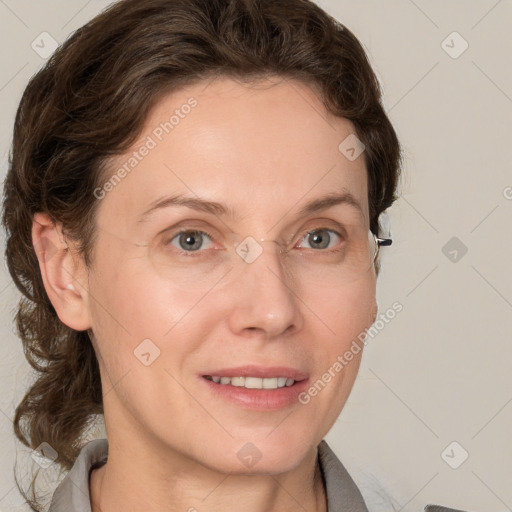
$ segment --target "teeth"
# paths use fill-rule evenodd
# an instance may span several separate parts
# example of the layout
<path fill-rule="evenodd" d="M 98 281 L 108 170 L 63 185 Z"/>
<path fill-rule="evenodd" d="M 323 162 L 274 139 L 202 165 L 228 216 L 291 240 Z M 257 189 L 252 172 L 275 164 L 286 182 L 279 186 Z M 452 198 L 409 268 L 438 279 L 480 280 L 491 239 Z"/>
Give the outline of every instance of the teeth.
<path fill-rule="evenodd" d="M 223 385 L 231 385 L 237 387 L 244 387 L 248 389 L 275 389 L 292 386 L 295 382 L 294 379 L 283 377 L 264 378 L 252 377 L 230 377 L 210 376 L 206 376 L 207 379 Z"/>
<path fill-rule="evenodd" d="M 243 387 L 245 383 L 245 379 L 242 377 L 232 377 L 230 382 L 232 386 L 241 387 Z"/>
<path fill-rule="evenodd" d="M 261 380 L 261 385 L 263 389 L 276 389 L 278 386 L 278 378 L 276 377 L 277 378 L 272 378 L 258 379 L 256 380 Z M 247 384 L 247 378 L 246 380 L 246 386 Z"/>

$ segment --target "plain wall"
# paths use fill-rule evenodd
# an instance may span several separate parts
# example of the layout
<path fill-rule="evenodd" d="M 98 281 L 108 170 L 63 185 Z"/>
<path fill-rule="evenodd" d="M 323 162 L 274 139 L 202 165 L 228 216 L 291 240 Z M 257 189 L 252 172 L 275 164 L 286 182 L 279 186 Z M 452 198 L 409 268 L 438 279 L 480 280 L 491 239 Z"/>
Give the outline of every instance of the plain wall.
<path fill-rule="evenodd" d="M 421 511 L 427 503 L 439 503 L 473 512 L 494 512 L 512 510 L 512 446 L 510 439 L 512 420 L 512 236 L 512 173 L 510 155 L 512 128 L 512 2 L 508 0 L 448 1 L 440 0 L 318 0 L 319 4 L 352 30 L 366 46 L 384 89 L 385 106 L 404 147 L 404 174 L 399 199 L 390 211 L 393 245 L 384 249 L 378 285 L 378 307 L 387 320 L 368 341 L 359 375 L 349 401 L 327 438 L 362 490 L 372 510 Z M 109 3 L 102 0 L 47 0 L 43 2 L 6 0 L 0 3 L 0 151 L 2 178 L 5 174 L 15 112 L 27 80 L 45 62 L 30 45 L 44 31 L 60 42 Z M 17 453 L 22 468 L 29 455 L 14 438 L 11 422 L 15 408 L 32 377 L 15 333 L 13 321 L 18 295 L 4 264 L 0 276 L 1 335 L 0 356 L 0 460 L 0 511 L 26 510 L 15 486 L 12 470 Z M 389 321 L 389 307 L 397 301 L 404 308 Z M 464 449 L 470 456 L 456 469 L 450 468 L 461 460 Z"/>

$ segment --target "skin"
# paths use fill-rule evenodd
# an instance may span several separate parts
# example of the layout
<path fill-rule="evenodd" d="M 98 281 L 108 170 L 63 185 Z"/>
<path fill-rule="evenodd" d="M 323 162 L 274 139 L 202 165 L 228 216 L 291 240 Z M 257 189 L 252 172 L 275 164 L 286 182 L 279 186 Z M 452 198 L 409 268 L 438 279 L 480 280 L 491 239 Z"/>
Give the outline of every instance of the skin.
<path fill-rule="evenodd" d="M 92 266 L 87 269 L 71 244 L 66 247 L 60 224 L 53 225 L 44 213 L 34 216 L 33 243 L 46 239 L 56 252 L 50 257 L 39 256 L 45 288 L 61 320 L 73 329 L 90 331 L 100 366 L 109 449 L 108 463 L 92 472 L 90 486 L 93 512 L 194 510 L 264 512 L 297 510 L 298 504 L 310 511 L 326 511 L 325 489 L 316 462 L 318 444 L 333 425 L 349 395 L 358 370 L 362 351 L 306 406 L 297 402 L 278 410 L 258 411 L 232 403 L 213 394 L 200 376 L 213 368 L 232 367 L 251 363 L 266 366 L 290 366 L 306 372 L 313 383 L 346 351 L 357 335 L 374 322 L 376 311 L 374 269 L 344 286 L 318 286 L 281 266 L 276 244 L 262 242 L 263 252 L 252 264 L 236 263 L 236 270 L 212 288 L 197 282 L 189 287 L 164 278 L 152 259 L 159 249 L 157 233 L 181 220 L 194 220 L 194 226 L 215 232 L 214 247 L 228 246 L 228 231 L 266 241 L 293 238 L 290 249 L 305 236 L 306 230 L 354 213 L 343 204 L 301 219 L 296 214 L 307 201 L 335 191 L 349 191 L 360 201 L 368 229 L 367 175 L 363 156 L 351 162 L 338 150 L 339 143 L 356 130 L 348 120 L 330 115 L 315 92 L 304 83 L 274 78 L 254 88 L 225 77 L 191 85 L 165 96 L 150 114 L 134 148 L 138 147 L 154 129 L 192 96 L 199 104 L 98 204 L 98 233 Z M 180 207 L 160 210 L 146 223 L 137 223 L 138 216 L 162 195 L 182 193 L 228 204 L 239 216 L 233 220 Z M 134 355 L 134 349 L 148 337 L 160 349 L 160 356 L 146 367 Z M 241 463 L 236 453 L 249 442 L 256 446 L 262 458 L 250 468 Z M 127 160 L 127 155 L 120 155 L 108 163 L 107 179 Z"/>

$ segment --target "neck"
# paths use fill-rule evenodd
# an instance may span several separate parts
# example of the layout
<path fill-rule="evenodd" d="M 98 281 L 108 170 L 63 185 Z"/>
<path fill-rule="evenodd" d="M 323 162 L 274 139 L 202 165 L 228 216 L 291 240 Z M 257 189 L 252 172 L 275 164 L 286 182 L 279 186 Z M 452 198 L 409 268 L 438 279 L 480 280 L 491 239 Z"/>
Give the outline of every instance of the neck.
<path fill-rule="evenodd" d="M 317 460 L 317 450 L 311 453 L 293 470 L 279 474 L 239 475 L 221 473 L 205 467 L 197 462 L 184 460 L 182 455 L 166 452 L 164 457 L 146 453 L 135 444 L 126 449 L 114 442 L 109 442 L 109 454 L 107 464 L 91 472 L 90 488 L 92 512 L 134 511 L 159 512 L 184 511 L 191 512 L 233 512 L 241 510 L 245 512 L 291 512 L 300 509 L 317 512 L 326 512 L 326 498 L 323 480 Z"/>

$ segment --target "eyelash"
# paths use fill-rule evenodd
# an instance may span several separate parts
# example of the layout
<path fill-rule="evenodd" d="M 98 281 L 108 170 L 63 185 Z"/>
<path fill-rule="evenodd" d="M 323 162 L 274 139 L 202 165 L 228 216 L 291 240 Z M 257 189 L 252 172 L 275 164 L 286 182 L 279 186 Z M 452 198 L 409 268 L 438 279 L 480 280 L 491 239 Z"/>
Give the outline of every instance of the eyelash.
<path fill-rule="evenodd" d="M 211 233 L 204 230 L 189 228 L 182 228 L 164 241 L 164 246 L 168 247 L 174 239 L 185 233 L 194 233 L 208 236 L 213 243 L 214 237 Z M 306 232 L 304 236 L 300 239 L 301 241 L 309 235 L 318 231 L 327 231 L 335 234 L 342 239 L 345 238 L 339 232 L 333 229 L 325 227 L 317 227 Z M 188 251 L 184 251 L 174 247 L 178 254 L 190 257 L 195 257 L 205 252 L 204 250 Z M 320 253 L 329 254 L 339 252 L 344 249 L 342 247 L 335 249 L 308 249 Z"/>

